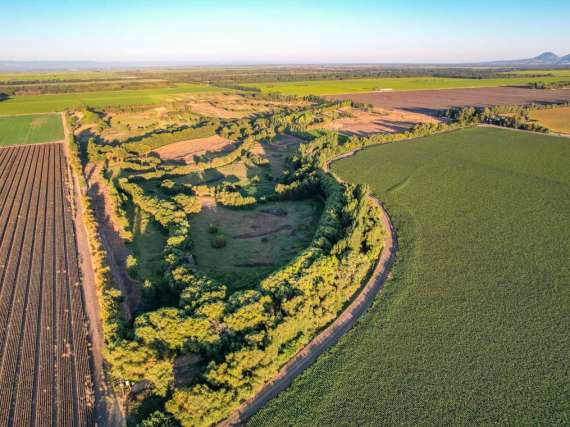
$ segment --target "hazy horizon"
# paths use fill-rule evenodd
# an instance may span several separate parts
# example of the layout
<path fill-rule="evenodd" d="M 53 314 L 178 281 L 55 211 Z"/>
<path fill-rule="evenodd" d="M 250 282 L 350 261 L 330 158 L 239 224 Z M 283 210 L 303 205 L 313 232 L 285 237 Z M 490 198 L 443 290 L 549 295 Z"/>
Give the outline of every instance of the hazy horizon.
<path fill-rule="evenodd" d="M 100 1 L 87 4 L 63 0 L 43 1 L 3 1 L 4 22 L 0 30 L 0 61 L 183 62 L 210 65 L 253 64 L 387 63 L 460 63 L 525 58 L 547 50 L 563 55 L 570 54 L 570 33 L 567 29 L 567 18 L 570 14 L 570 3 L 557 0 L 547 2 L 507 0 L 496 6 L 491 0 L 482 0 L 475 5 L 471 2 L 445 0 L 432 4 L 417 0 L 397 2 L 356 0 L 347 4 L 337 0 L 312 2 L 308 5 L 299 0 L 278 2 L 221 0 L 217 2 L 172 0 L 160 2 L 146 1 Z"/>

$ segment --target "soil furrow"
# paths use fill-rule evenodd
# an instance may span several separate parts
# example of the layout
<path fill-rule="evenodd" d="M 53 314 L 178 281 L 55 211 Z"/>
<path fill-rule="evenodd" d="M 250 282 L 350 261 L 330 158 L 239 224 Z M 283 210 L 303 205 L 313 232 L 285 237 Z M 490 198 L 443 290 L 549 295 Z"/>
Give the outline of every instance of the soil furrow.
<path fill-rule="evenodd" d="M 9 416 L 14 383 L 16 379 L 17 354 L 22 333 L 22 320 L 24 316 L 27 302 L 27 288 L 26 284 L 27 278 L 25 274 L 20 274 L 21 271 L 27 272 L 31 261 L 31 239 L 26 239 L 30 222 L 31 217 L 29 208 L 32 201 L 34 184 L 36 177 L 35 171 L 38 164 L 38 149 L 34 147 L 30 150 L 32 156 L 28 175 L 25 185 L 22 190 L 23 198 L 18 215 L 24 217 L 17 224 L 11 239 L 13 244 L 8 253 L 9 258 L 4 277 L 0 305 L 0 324 L 2 328 L 0 336 L 0 413 Z"/>
<path fill-rule="evenodd" d="M 33 417 L 36 385 L 36 378 L 38 370 L 37 361 L 38 357 L 39 335 L 41 308 L 42 282 L 42 265 L 44 257 L 44 230 L 46 217 L 45 200 L 45 187 L 44 183 L 48 172 L 47 168 L 49 152 L 47 147 L 42 148 L 42 167 L 37 205 L 36 229 L 34 235 L 34 255 L 32 259 L 31 276 L 32 293 L 29 305 L 32 309 L 27 311 L 26 329 L 24 333 L 25 341 L 23 351 L 20 381 L 16 395 L 14 417 L 24 425 L 34 425 Z"/>
<path fill-rule="evenodd" d="M 27 154 L 27 150 L 20 150 L 17 156 L 18 156 L 15 163 L 11 163 L 9 167 L 9 181 L 2 189 L 3 191 L 1 195 L 0 206 L 0 244 L 4 242 L 4 238 L 7 225 L 10 218 L 10 212 L 14 205 L 16 200 L 16 192 L 25 176 L 24 171 L 26 165 L 25 161 Z"/>
<path fill-rule="evenodd" d="M 53 326 L 52 322 L 53 312 L 53 301 L 52 296 L 54 285 L 53 277 L 54 273 L 53 264 L 54 257 L 53 250 L 54 242 L 53 223 L 54 217 L 53 213 L 54 199 L 53 187 L 51 184 L 53 180 L 53 163 L 54 151 L 50 146 L 48 164 L 48 175 L 45 182 L 46 192 L 46 210 L 47 214 L 45 225 L 43 275 L 42 309 L 40 342 L 39 366 L 36 390 L 35 411 L 34 418 L 37 424 L 49 426 L 54 424 L 55 402 L 53 384 Z"/>
<path fill-rule="evenodd" d="M 37 312 L 34 308 L 38 305 L 39 293 L 37 288 L 38 282 L 34 280 L 34 273 L 37 262 L 36 261 L 40 249 L 34 240 L 26 239 L 29 244 L 30 256 L 25 280 L 26 284 L 26 289 L 23 314 L 20 321 L 18 332 L 20 336 L 17 348 L 17 355 L 15 361 L 16 365 L 11 395 L 18 398 L 11 401 L 10 413 L 8 417 L 8 422 L 11 426 L 15 421 L 22 425 L 29 425 L 30 411 L 23 408 L 18 408 L 16 403 L 25 404 L 31 402 L 31 395 L 33 375 L 28 375 L 33 372 L 32 361 L 33 349 L 31 345 L 35 332 Z M 26 236 L 37 236 L 38 226 L 42 226 L 43 213 L 37 211 L 40 204 L 42 179 L 45 169 L 43 160 L 45 152 L 44 147 L 40 147 L 37 154 L 38 162 L 36 167 L 32 198 L 30 209 L 31 233 L 26 233 Z M 22 376 L 22 372 L 29 373 Z M 14 331 L 10 333 L 15 335 Z"/>

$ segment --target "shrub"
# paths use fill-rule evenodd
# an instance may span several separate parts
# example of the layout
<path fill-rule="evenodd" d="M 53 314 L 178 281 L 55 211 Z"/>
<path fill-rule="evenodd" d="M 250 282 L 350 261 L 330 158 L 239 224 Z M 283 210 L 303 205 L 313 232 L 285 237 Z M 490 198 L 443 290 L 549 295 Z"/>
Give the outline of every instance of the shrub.
<path fill-rule="evenodd" d="M 216 235 L 213 239 L 211 244 L 213 248 L 220 249 L 220 248 L 224 248 L 227 244 L 225 236 L 221 235 Z"/>

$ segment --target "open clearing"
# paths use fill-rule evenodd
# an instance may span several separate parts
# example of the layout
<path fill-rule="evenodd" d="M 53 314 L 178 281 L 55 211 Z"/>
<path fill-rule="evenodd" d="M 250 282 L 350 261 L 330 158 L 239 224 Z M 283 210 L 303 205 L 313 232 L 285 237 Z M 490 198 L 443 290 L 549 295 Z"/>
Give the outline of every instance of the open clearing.
<path fill-rule="evenodd" d="M 568 398 L 570 391 L 567 356 L 570 340 L 570 271 L 567 258 L 570 251 L 570 146 L 567 139 L 505 130 L 475 128 L 410 141 L 377 146 L 334 164 L 332 169 L 343 178 L 367 184 L 385 202 L 397 229 L 400 245 L 393 280 L 386 284 L 383 297 L 329 353 L 323 356 L 297 381 L 251 420 L 250 425 L 487 425 L 491 424 L 542 425 L 562 425 L 568 423 Z"/>
<path fill-rule="evenodd" d="M 68 425 L 84 426 L 94 424 L 94 397 L 88 337 L 88 325 L 79 273 L 76 242 L 69 198 L 66 189 L 66 162 L 61 144 L 44 144 L 0 149 L 0 412 L 4 426 Z"/>
<path fill-rule="evenodd" d="M 218 135 L 214 135 L 209 137 L 183 141 L 181 141 L 163 146 L 153 151 L 155 153 L 163 160 L 176 160 L 183 161 L 187 164 L 194 163 L 194 156 L 200 156 L 204 154 L 218 152 L 231 149 L 233 146 L 233 142 Z"/>
<path fill-rule="evenodd" d="M 11 117 L 0 117 L 0 146 L 28 144 L 57 141 L 61 141 L 64 137 L 63 127 L 60 115 L 56 114 L 44 115 L 17 116 Z"/>
<path fill-rule="evenodd" d="M 555 132 L 565 134 L 570 134 L 570 107 L 564 107 L 566 108 L 561 108 L 532 111 L 529 118 L 538 121 L 542 125 Z"/>
<path fill-rule="evenodd" d="M 428 122 L 433 123 L 437 121 L 434 117 L 423 114 L 400 110 L 378 110 L 371 112 L 352 109 L 349 111 L 345 111 L 345 115 L 323 126 L 319 124 L 314 127 L 319 128 L 333 130 L 348 136 L 367 136 L 374 133 L 388 133 L 401 132 L 409 129 L 419 123 L 424 123 Z"/>
<path fill-rule="evenodd" d="M 478 88 L 519 85 L 523 85 L 533 82 L 556 82 L 560 80 L 560 76 L 536 78 L 523 76 L 519 78 L 486 79 L 443 78 L 439 77 L 412 77 L 390 78 L 358 79 L 289 82 L 255 83 L 243 84 L 246 86 L 259 88 L 264 92 L 277 92 L 287 95 L 296 95 L 300 96 L 313 95 L 321 96 L 363 92 L 369 92 L 385 90 L 402 91 L 411 91 L 462 88 Z"/>
<path fill-rule="evenodd" d="M 254 209 L 244 210 L 228 209 L 215 204 L 203 207 L 200 213 L 192 216 L 191 223 L 194 246 L 193 253 L 197 267 L 210 276 L 229 284 L 251 287 L 262 278 L 288 262 L 310 243 L 315 231 L 322 211 L 322 204 L 316 198 L 303 201 L 291 202 L 275 202 L 257 205 Z M 212 241 L 217 235 L 225 237 L 227 244 L 222 248 L 212 248 Z M 210 232 L 210 226 L 215 226 L 217 230 L 214 234 Z"/>
<path fill-rule="evenodd" d="M 491 88 L 459 89 L 402 92 L 382 92 L 338 95 L 331 98 L 338 99 L 350 99 L 354 101 L 373 105 L 380 108 L 409 110 L 419 112 L 432 113 L 452 107 L 471 106 L 489 106 L 513 104 L 544 103 L 551 103 L 562 102 L 570 100 L 570 89 L 550 90 L 541 90 L 506 87 Z"/>
<path fill-rule="evenodd" d="M 10 98 L 0 102 L 0 115 L 39 113 L 62 111 L 69 109 L 77 109 L 85 105 L 95 107 L 141 105 L 152 105 L 184 98 L 186 94 L 202 92 L 220 92 L 229 90 L 205 85 L 184 83 L 175 85 L 177 87 L 131 90 L 68 93 L 21 96 Z"/>

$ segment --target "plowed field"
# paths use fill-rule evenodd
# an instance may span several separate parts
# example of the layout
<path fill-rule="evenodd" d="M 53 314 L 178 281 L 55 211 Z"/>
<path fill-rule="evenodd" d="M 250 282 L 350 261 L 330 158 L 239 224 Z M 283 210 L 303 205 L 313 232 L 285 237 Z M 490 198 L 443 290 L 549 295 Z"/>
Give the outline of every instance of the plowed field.
<path fill-rule="evenodd" d="M 346 94 L 329 97 L 335 99 L 350 99 L 354 101 L 373 105 L 380 108 L 395 109 L 427 113 L 434 113 L 441 110 L 453 107 L 476 106 L 480 107 L 510 104 L 549 103 L 556 103 L 570 100 L 570 89 L 550 90 L 539 90 L 509 87 L 498 87 L 494 88 L 478 88 L 410 91 L 379 92 Z"/>
<path fill-rule="evenodd" d="M 67 167 L 62 144 L 43 144 L 0 149 L 0 426 L 80 426 L 93 425 L 94 400 L 91 363 L 89 351 L 88 326 L 79 274 L 76 242 L 69 199 L 65 183 Z"/>

